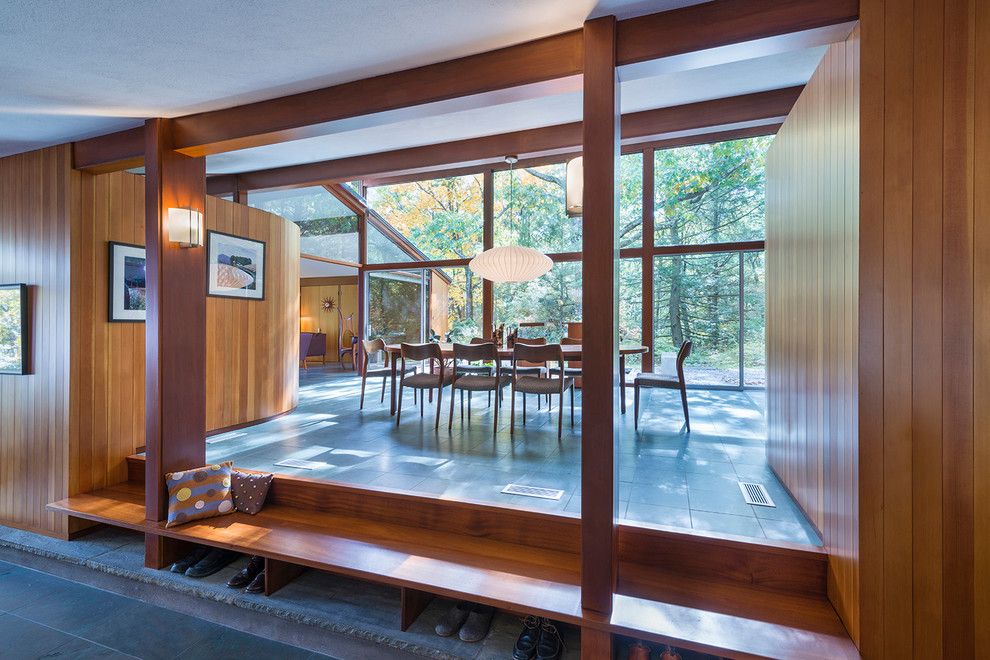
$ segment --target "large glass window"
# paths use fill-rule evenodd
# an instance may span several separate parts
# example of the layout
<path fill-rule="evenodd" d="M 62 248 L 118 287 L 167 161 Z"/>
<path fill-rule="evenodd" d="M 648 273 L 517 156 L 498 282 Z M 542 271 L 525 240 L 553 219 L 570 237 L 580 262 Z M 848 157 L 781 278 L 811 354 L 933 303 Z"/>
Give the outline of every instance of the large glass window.
<path fill-rule="evenodd" d="M 753 138 L 664 150 L 655 151 L 655 241 L 657 245 L 677 245 L 762 240 L 765 234 L 765 160 L 771 137 Z"/>
<path fill-rule="evenodd" d="M 381 338 L 387 343 L 409 342 L 416 343 L 423 341 L 425 334 L 424 293 L 426 285 L 422 269 L 412 269 L 399 271 L 381 271 L 369 272 L 367 282 L 368 316 L 366 338 Z"/>
<path fill-rule="evenodd" d="M 563 262 L 555 264 L 548 274 L 529 282 L 496 284 L 493 291 L 494 301 L 494 317 L 496 325 L 504 324 L 508 330 L 524 323 L 540 323 L 545 324 L 527 330 L 527 334 L 545 336 L 549 342 L 557 342 L 567 334 L 567 323 L 582 321 L 582 262 Z"/>
<path fill-rule="evenodd" d="M 632 344 L 639 345 L 643 343 L 642 330 L 642 261 L 638 258 L 621 260 L 619 268 L 619 297 L 618 312 L 619 316 L 618 331 L 620 344 Z M 629 355 L 626 360 L 626 367 L 639 369 L 642 361 L 642 355 Z"/>
<path fill-rule="evenodd" d="M 659 371 L 663 353 L 676 354 L 683 341 L 692 341 L 692 354 L 686 365 L 686 379 L 689 385 L 739 386 L 739 298 L 740 290 L 739 253 L 731 252 L 716 254 L 693 254 L 656 257 L 654 295 L 655 370 Z"/>
<path fill-rule="evenodd" d="M 499 171 L 494 173 L 494 245 L 516 244 L 534 248 L 547 253 L 580 251 L 582 247 L 581 217 L 569 218 L 566 213 L 566 164 L 560 164 L 526 168 L 517 168 L 511 171 Z M 510 213 L 510 196 L 514 202 Z"/>
<path fill-rule="evenodd" d="M 642 246 L 643 192 L 643 153 L 638 153 L 623 155 L 620 159 L 619 216 L 619 244 L 621 248 Z"/>
<path fill-rule="evenodd" d="M 766 312 L 765 305 L 766 291 L 765 268 L 765 252 L 745 252 L 743 258 L 744 280 L 744 384 L 748 387 L 766 387 L 766 353 L 765 332 Z"/>
<path fill-rule="evenodd" d="M 426 260 L 471 258 L 483 249 L 483 177 L 479 174 L 374 187 L 368 190 L 369 204 Z M 390 263 L 387 261 L 375 261 L 369 249 L 369 263 Z"/>
<path fill-rule="evenodd" d="M 278 215 L 300 226 L 300 251 L 305 254 L 353 262 L 357 262 L 359 258 L 358 245 L 358 216 L 321 185 L 303 188 L 277 191 L 251 192 L 248 196 L 248 205 Z"/>
<path fill-rule="evenodd" d="M 465 267 L 437 268 L 429 271 L 430 329 L 429 335 L 431 339 L 448 342 L 469 343 L 472 338 L 483 336 L 482 327 L 482 280 Z"/>

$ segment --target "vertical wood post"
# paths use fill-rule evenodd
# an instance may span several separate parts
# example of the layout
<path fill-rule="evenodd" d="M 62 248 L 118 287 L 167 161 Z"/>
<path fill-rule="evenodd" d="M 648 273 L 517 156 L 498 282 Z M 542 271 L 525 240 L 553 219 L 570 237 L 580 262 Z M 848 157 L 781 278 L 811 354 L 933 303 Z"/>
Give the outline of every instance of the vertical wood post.
<path fill-rule="evenodd" d="M 206 247 L 184 248 L 168 240 L 167 213 L 171 207 L 191 208 L 205 213 L 205 159 L 189 157 L 172 150 L 171 121 L 163 119 L 149 119 L 145 126 L 146 243 L 147 260 L 146 389 L 146 519 L 153 521 L 164 520 L 167 501 L 163 477 L 166 472 L 202 465 L 205 461 L 206 393 Z M 146 563 L 160 566 L 162 543 L 147 543 Z"/>
<path fill-rule="evenodd" d="M 642 296 L 641 300 L 642 318 L 642 342 L 649 350 L 642 358 L 642 372 L 652 372 L 654 365 L 654 271 L 655 217 L 655 165 L 654 150 L 648 147 L 643 153 L 642 188 L 642 245 L 643 249 L 642 262 Z"/>
<path fill-rule="evenodd" d="M 370 207 L 366 206 L 364 211 L 358 215 L 358 261 L 360 265 L 358 269 L 357 302 L 357 328 L 358 342 L 355 348 L 355 357 L 356 369 L 363 374 L 364 362 L 364 351 L 362 341 L 366 339 L 367 312 L 366 305 L 366 276 L 364 268 L 367 262 L 367 219 Z M 367 187 L 362 185 L 361 194 L 363 198 L 367 200 Z"/>
<path fill-rule="evenodd" d="M 617 340 L 618 300 L 617 181 L 619 150 L 619 92 L 615 65 L 616 21 L 614 15 L 587 21 L 584 25 L 584 99 L 583 132 L 584 183 L 583 198 L 583 319 L 582 476 L 582 606 L 601 615 L 611 613 L 615 571 L 614 539 L 615 533 L 616 468 L 615 459 L 616 436 L 618 344 Z"/>
<path fill-rule="evenodd" d="M 483 186 L 483 250 L 488 250 L 494 247 L 494 174 L 492 169 L 488 169 L 484 171 Z M 492 338 L 492 328 L 494 321 L 493 283 L 489 280 L 483 278 L 482 303 L 483 309 L 482 336 L 487 339 Z"/>

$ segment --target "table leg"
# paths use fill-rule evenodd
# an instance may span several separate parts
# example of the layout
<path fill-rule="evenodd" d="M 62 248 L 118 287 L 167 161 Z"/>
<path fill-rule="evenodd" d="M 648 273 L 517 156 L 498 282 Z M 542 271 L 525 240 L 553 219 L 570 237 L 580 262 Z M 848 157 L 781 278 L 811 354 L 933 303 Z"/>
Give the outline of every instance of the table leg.
<path fill-rule="evenodd" d="M 390 358 L 390 415 L 395 415 L 397 402 L 396 395 L 396 387 L 397 365 L 398 359 L 394 354 L 389 356 Z"/>
<path fill-rule="evenodd" d="M 625 389 L 626 385 L 625 376 L 625 355 L 621 353 L 619 354 L 620 382 L 620 408 L 621 414 L 625 414 L 626 410 L 625 395 Z"/>

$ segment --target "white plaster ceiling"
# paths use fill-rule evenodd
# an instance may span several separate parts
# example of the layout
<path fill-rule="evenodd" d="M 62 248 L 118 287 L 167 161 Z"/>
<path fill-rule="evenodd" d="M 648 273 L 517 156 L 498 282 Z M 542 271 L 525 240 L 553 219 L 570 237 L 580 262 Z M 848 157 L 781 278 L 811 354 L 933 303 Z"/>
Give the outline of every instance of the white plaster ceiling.
<path fill-rule="evenodd" d="M 305 258 L 300 258 L 300 278 L 330 277 L 347 276 L 354 276 L 358 274 L 357 268 Z"/>
<path fill-rule="evenodd" d="M 700 0 L 333 0 L 171 0 L 162 3 L 149 0 L 6 0 L 0 3 L 0 156 L 137 126 L 150 116 L 171 117 L 266 99 L 481 52 L 576 28 L 589 16 L 615 14 L 621 18 L 695 4 Z"/>

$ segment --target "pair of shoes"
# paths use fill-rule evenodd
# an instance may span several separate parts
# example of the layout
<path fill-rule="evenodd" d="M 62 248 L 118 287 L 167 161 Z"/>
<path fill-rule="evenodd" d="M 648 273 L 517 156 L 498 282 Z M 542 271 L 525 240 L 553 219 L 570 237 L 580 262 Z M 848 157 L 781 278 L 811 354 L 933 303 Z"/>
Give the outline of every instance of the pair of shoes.
<path fill-rule="evenodd" d="M 189 577 L 198 578 L 206 577 L 219 571 L 231 563 L 239 557 L 239 553 L 227 550 L 214 549 L 210 549 L 203 558 L 191 566 L 185 571 L 185 575 Z"/>
<path fill-rule="evenodd" d="M 449 610 L 435 626 L 436 634 L 443 637 L 448 637 L 459 631 L 458 635 L 461 640 L 467 642 L 478 642 L 485 638 L 488 634 L 495 611 L 493 607 L 469 603 L 462 600 Z"/>
<path fill-rule="evenodd" d="M 245 588 L 246 593 L 260 593 L 264 591 L 264 558 L 259 556 L 252 556 L 247 565 L 227 582 L 227 587 L 238 589 Z"/>
<path fill-rule="evenodd" d="M 512 656 L 513 660 L 557 660 L 562 656 L 563 645 L 559 632 L 549 619 L 527 616 L 523 622 L 523 629 L 517 639 Z"/>
<path fill-rule="evenodd" d="M 174 573 L 183 574 L 191 567 L 203 559 L 209 551 L 208 547 L 198 546 L 183 558 L 177 561 L 170 566 L 170 571 Z"/>
<path fill-rule="evenodd" d="M 628 657 L 629 660 L 650 660 L 651 648 L 642 642 L 638 641 L 629 646 Z"/>

